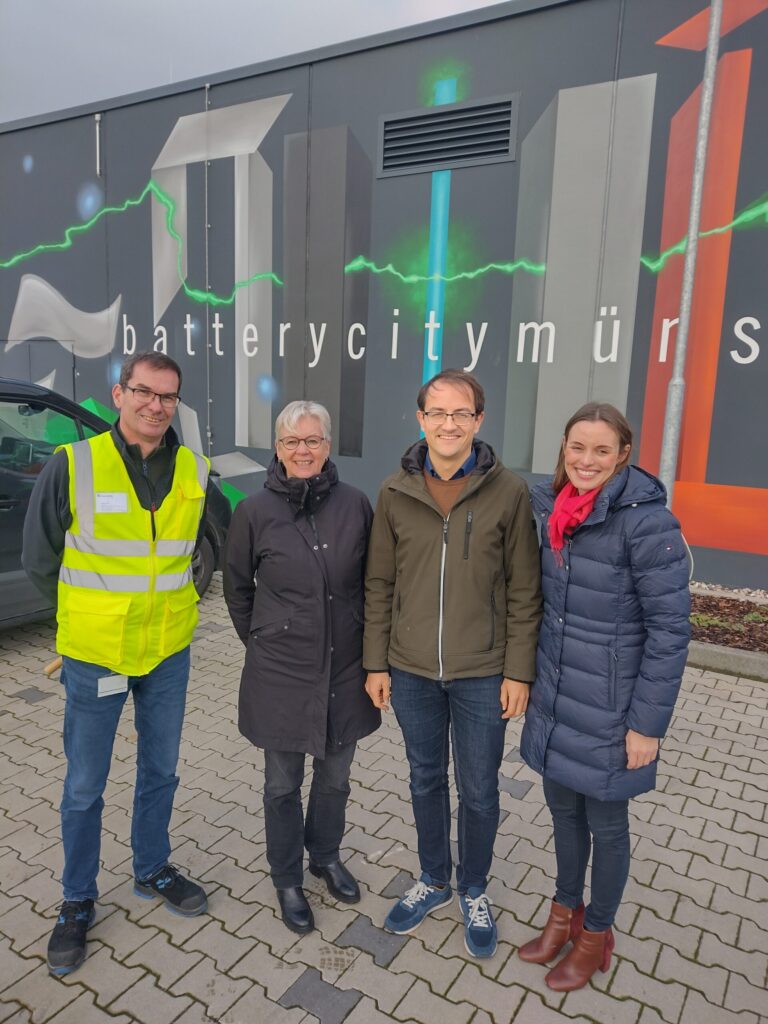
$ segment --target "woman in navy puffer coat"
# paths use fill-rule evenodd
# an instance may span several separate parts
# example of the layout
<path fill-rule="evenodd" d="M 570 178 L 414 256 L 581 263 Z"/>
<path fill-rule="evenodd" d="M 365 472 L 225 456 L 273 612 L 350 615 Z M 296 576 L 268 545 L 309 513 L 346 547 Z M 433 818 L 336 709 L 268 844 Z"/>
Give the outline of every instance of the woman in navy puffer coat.
<path fill-rule="evenodd" d="M 518 950 L 523 960 L 545 964 L 572 938 L 575 945 L 546 977 L 547 985 L 561 992 L 583 987 L 598 967 L 607 970 L 613 945 L 612 926 L 629 872 L 628 799 L 655 787 L 659 741 L 669 726 L 687 655 L 690 606 L 686 552 L 678 522 L 665 505 L 666 492 L 660 481 L 640 468 L 628 465 L 632 439 L 628 422 L 613 406 L 591 402 L 573 415 L 566 428 L 554 481 L 532 489 L 532 504 L 541 529 L 544 611 L 537 656 L 537 675 L 532 690 L 521 742 L 521 755 L 528 765 L 544 776 L 545 797 L 553 817 L 557 863 L 556 893 L 543 934 Z M 582 899 L 590 846 L 594 846 L 590 904 L 585 911 Z"/>

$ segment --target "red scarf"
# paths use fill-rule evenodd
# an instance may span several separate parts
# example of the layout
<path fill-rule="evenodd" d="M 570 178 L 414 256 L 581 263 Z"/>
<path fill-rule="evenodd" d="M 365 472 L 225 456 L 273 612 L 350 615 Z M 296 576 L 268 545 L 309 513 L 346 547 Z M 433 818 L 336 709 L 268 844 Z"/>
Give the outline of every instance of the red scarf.
<path fill-rule="evenodd" d="M 601 488 L 592 489 L 581 495 L 569 480 L 556 496 L 553 511 L 549 520 L 548 529 L 550 544 L 557 564 L 562 565 L 562 552 L 565 532 L 572 533 L 575 528 L 585 521 L 592 511 Z"/>

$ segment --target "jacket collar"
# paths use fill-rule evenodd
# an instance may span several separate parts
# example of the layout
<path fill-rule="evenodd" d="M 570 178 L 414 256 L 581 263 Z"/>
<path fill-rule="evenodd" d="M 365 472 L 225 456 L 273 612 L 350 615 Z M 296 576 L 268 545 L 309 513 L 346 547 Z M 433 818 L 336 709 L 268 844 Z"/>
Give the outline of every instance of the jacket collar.
<path fill-rule="evenodd" d="M 442 513 L 427 490 L 423 469 L 428 447 L 427 442 L 423 439 L 406 449 L 401 461 L 401 469 L 388 484 L 392 489 L 403 492 L 429 505 L 442 517 Z M 503 468 L 490 445 L 483 441 L 474 440 L 473 447 L 477 460 L 474 470 L 468 478 L 466 487 L 457 500 L 457 504 L 463 501 L 496 476 Z"/>
<path fill-rule="evenodd" d="M 143 461 L 140 449 L 137 444 L 128 444 L 120 428 L 118 419 L 111 427 L 110 434 L 114 443 L 124 460 L 133 462 L 140 465 Z M 179 438 L 173 427 L 169 426 L 156 449 L 147 457 L 151 460 L 162 448 L 168 448 L 174 451 L 180 446 Z"/>
<path fill-rule="evenodd" d="M 313 514 L 328 497 L 338 481 L 338 472 L 333 462 L 327 461 L 320 474 L 307 480 L 287 476 L 283 465 L 275 454 L 267 469 L 267 476 L 264 486 L 287 500 L 295 510 L 297 515 L 303 511 L 307 514 Z"/>

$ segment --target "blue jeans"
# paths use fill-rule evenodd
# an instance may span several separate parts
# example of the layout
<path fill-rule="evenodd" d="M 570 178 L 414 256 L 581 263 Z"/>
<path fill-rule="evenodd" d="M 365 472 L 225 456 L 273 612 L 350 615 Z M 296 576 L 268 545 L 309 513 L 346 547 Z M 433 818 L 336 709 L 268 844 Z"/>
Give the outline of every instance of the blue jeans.
<path fill-rule="evenodd" d="M 543 783 L 545 798 L 553 817 L 557 871 L 555 900 L 559 903 L 572 909 L 580 905 L 583 899 L 586 872 L 592 846 L 591 901 L 585 912 L 585 927 L 591 931 L 602 931 L 612 927 L 629 874 L 630 850 L 628 800 L 602 801 L 581 794 L 545 777 Z"/>
<path fill-rule="evenodd" d="M 65 861 L 63 876 L 64 900 L 97 899 L 96 879 L 99 867 L 103 792 L 108 778 L 115 735 L 128 692 L 98 697 L 98 679 L 111 674 L 108 669 L 64 656 L 61 677 L 66 693 L 63 745 L 68 762 L 61 807 L 62 835 Z M 188 647 L 161 662 L 148 675 L 128 678 L 128 690 L 133 695 L 135 725 L 137 733 L 137 770 L 132 819 L 131 839 L 134 875 L 143 880 L 168 863 L 170 852 L 168 830 L 178 778 L 176 773 L 191 656 Z"/>
<path fill-rule="evenodd" d="M 506 720 L 501 718 L 500 692 L 502 676 L 436 681 L 391 668 L 391 703 L 402 731 L 410 770 L 410 785 L 421 869 L 438 885 L 450 883 L 452 874 L 449 791 L 448 785 L 449 735 L 453 750 L 454 772 L 458 794 L 458 843 L 457 888 L 461 894 L 471 887 L 486 888 L 499 820 L 499 800 L 498 777 L 504 746 Z"/>
<path fill-rule="evenodd" d="M 346 805 L 350 792 L 349 776 L 356 745 L 354 741 L 339 747 L 328 746 L 323 759 L 314 758 L 312 778 L 305 820 L 303 814 L 300 792 L 304 776 L 306 754 L 299 752 L 265 750 L 265 780 L 263 797 L 265 815 L 266 851 L 274 887 L 280 889 L 303 886 L 303 854 L 306 847 L 311 863 L 324 867 L 339 859 L 339 847 L 344 834 Z"/>

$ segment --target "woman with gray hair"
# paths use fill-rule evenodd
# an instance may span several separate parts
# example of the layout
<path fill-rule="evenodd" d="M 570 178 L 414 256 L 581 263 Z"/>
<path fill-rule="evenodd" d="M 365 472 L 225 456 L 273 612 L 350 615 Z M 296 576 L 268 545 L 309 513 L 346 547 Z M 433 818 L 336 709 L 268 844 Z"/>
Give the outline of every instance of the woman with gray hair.
<path fill-rule="evenodd" d="M 314 929 L 313 915 L 303 891 L 303 853 L 308 850 L 310 872 L 324 880 L 332 897 L 350 904 L 360 900 L 359 885 L 340 861 L 339 848 L 344 831 L 350 769 L 357 741 L 380 726 L 380 715 L 365 694 L 362 655 L 364 566 L 373 510 L 363 492 L 341 482 L 330 458 L 331 420 L 322 404 L 295 400 L 283 409 L 275 422 L 275 451 L 262 492 L 243 500 L 234 511 L 224 557 L 224 593 L 232 621 L 246 649 L 239 699 L 239 729 L 253 744 L 264 749 L 264 802 L 267 857 L 285 925 L 294 932 L 306 933 Z M 300 797 L 307 753 L 313 757 L 312 780 L 305 818 Z"/>

